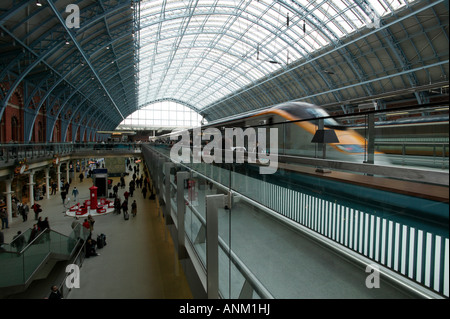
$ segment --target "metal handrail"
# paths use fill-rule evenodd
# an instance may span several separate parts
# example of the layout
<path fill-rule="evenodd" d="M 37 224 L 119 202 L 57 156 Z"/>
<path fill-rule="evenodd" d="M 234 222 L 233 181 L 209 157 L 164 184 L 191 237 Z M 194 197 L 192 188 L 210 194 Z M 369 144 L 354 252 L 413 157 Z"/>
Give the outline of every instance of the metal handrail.
<path fill-rule="evenodd" d="M 434 142 L 430 142 L 412 141 L 377 141 L 376 139 L 375 144 L 376 145 L 404 145 L 402 144 L 411 145 L 431 145 L 429 146 L 438 145 L 449 145 L 449 142 L 440 142 L 438 141 Z"/>
<path fill-rule="evenodd" d="M 355 163 L 333 160 L 314 158 L 310 158 L 295 156 L 279 155 L 279 159 L 284 163 L 292 163 L 313 166 L 321 166 L 327 168 L 380 176 L 384 176 L 388 178 L 396 178 L 400 179 L 446 186 L 449 186 L 449 172 L 416 168 L 412 168 L 396 166 L 391 166 L 374 164 L 360 163 Z"/>
<path fill-rule="evenodd" d="M 230 249 L 223 239 L 219 237 L 219 245 L 222 249 L 222 250 L 233 263 L 241 273 L 246 280 L 250 283 L 254 290 L 258 293 L 260 297 L 267 299 L 274 299 L 274 297 L 269 291 L 259 280 L 236 254 L 232 251 Z M 187 205 L 198 219 L 202 225 L 206 227 L 206 220 L 190 202 L 187 200 L 188 205 Z"/>
<path fill-rule="evenodd" d="M 80 248 L 78 253 L 73 259 L 73 261 L 81 260 L 79 261 L 81 262 L 76 264 L 81 267 L 83 263 L 85 258 L 83 258 L 83 253 L 85 253 L 86 241 L 87 240 L 83 240 L 83 243 Z M 72 288 L 68 288 L 67 296 L 65 293 L 64 285 L 66 282 L 66 281 L 70 274 L 66 274 L 64 277 L 64 278 L 58 286 L 58 288 L 61 293 L 63 298 L 66 298 L 69 293 L 71 292 Z M 81 238 L 79 238 L 77 242 L 76 248 L 78 245 L 81 240 Z"/>
<path fill-rule="evenodd" d="M 287 163 L 300 164 L 314 167 L 319 166 L 326 168 L 334 169 L 358 173 L 368 174 L 378 176 L 384 176 L 388 178 L 394 178 L 425 183 L 449 186 L 449 172 L 447 171 L 405 167 L 374 164 L 362 163 L 358 163 L 342 161 L 326 159 L 278 154 L 278 159 L 279 163 Z M 171 160 L 169 156 L 160 152 L 157 153 L 169 160 Z M 191 167 L 182 163 L 180 165 L 188 169 L 191 169 Z"/>
<path fill-rule="evenodd" d="M 50 231 L 50 229 L 44 229 L 44 230 L 39 232 L 36 237 L 23 248 L 18 254 L 23 254 L 25 250 L 26 250 L 31 246 L 39 239 L 48 231 Z"/>
<path fill-rule="evenodd" d="M 18 163 L 19 160 L 26 159 L 29 163 L 39 161 L 50 160 L 55 156 L 63 156 L 82 155 L 83 152 L 88 152 L 91 154 L 96 152 L 109 151 L 112 149 L 116 152 L 121 151 L 128 154 L 131 150 L 134 153 L 139 153 L 141 150 L 141 143 L 109 143 L 105 144 L 91 143 L 51 143 L 47 144 L 33 143 L 28 144 L 0 144 L 0 168 L 11 166 Z M 126 146 L 123 148 L 117 148 L 117 146 Z"/>

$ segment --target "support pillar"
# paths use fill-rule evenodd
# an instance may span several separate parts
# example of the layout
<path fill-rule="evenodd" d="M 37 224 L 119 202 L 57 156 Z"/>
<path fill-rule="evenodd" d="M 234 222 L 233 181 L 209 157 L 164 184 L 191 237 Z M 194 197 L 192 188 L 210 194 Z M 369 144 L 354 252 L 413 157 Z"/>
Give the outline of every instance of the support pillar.
<path fill-rule="evenodd" d="M 69 183 L 70 177 L 69 166 L 69 162 L 70 161 L 66 162 L 66 183 Z"/>
<path fill-rule="evenodd" d="M 165 183 L 165 209 L 164 216 L 166 223 L 166 225 L 170 225 L 173 224 L 173 220 L 171 216 L 171 211 L 172 209 L 170 197 L 170 169 L 175 165 L 171 162 L 166 162 L 164 163 Z"/>
<path fill-rule="evenodd" d="M 219 251 L 218 230 L 218 209 L 224 207 L 225 195 L 220 194 L 218 195 L 212 195 L 206 196 L 206 254 L 207 264 L 206 262 L 207 270 L 207 295 L 208 299 L 219 299 L 219 268 L 218 255 Z"/>
<path fill-rule="evenodd" d="M 50 182 L 49 170 L 50 170 L 47 166 L 45 169 L 46 188 L 46 198 L 49 199 L 50 197 L 50 184 L 49 186 Z"/>
<path fill-rule="evenodd" d="M 30 207 L 34 205 L 34 184 L 35 186 L 34 179 L 34 172 L 32 171 L 30 171 L 29 177 L 29 181 L 28 186 L 29 184 L 29 195 Z"/>
<path fill-rule="evenodd" d="M 375 115 L 372 113 L 368 115 L 368 131 L 367 152 L 367 159 L 366 163 L 373 164 L 374 164 L 375 143 L 375 127 L 374 123 L 375 119 Z"/>
<path fill-rule="evenodd" d="M 325 159 L 326 157 L 326 144 L 322 143 L 318 143 L 318 153 L 322 153 L 322 158 Z M 324 121 L 325 120 L 322 119 L 318 120 L 318 130 L 324 130 Z"/>
<path fill-rule="evenodd" d="M 57 164 L 57 192 L 60 191 L 61 185 L 61 164 L 59 164 L 61 163 Z"/>
<path fill-rule="evenodd" d="M 8 223 L 10 224 L 12 220 L 12 194 L 15 193 L 11 190 L 12 178 L 10 179 L 5 180 L 6 190 L 4 193 L 6 196 L 6 203 L 8 219 Z"/>
<path fill-rule="evenodd" d="M 184 195 L 184 186 L 185 180 L 189 178 L 190 174 L 187 172 L 177 172 L 177 210 L 178 240 L 178 258 L 179 260 L 187 258 L 188 256 L 185 245 L 185 217 L 186 205 Z"/>

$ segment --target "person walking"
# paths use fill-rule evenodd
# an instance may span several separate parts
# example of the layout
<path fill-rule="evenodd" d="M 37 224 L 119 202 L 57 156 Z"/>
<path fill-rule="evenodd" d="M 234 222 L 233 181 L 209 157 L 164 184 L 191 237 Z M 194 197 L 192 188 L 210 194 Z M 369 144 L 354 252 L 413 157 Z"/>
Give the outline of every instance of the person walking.
<path fill-rule="evenodd" d="M 28 242 L 28 244 L 32 242 L 36 237 L 39 231 L 38 230 L 37 224 L 34 224 L 32 229 L 30 235 Z"/>
<path fill-rule="evenodd" d="M 51 185 L 51 190 L 52 190 L 50 195 L 52 195 L 56 194 L 57 190 L 57 184 L 54 180 Z"/>
<path fill-rule="evenodd" d="M 21 217 L 22 216 L 24 223 L 25 221 L 24 210 L 24 206 L 23 205 L 20 201 L 17 203 L 17 207 L 18 213 Z"/>
<path fill-rule="evenodd" d="M 115 211 L 116 214 L 120 214 L 121 212 L 121 202 L 119 197 L 117 196 L 114 201 L 114 205 Z"/>
<path fill-rule="evenodd" d="M 133 217 L 135 217 L 137 213 L 137 205 L 136 200 L 134 200 L 131 206 L 132 210 L 131 210 Z"/>
<path fill-rule="evenodd" d="M 79 193 L 78 189 L 75 187 L 74 188 L 72 192 L 73 198 L 76 203 L 77 201 L 77 197 Z"/>
<path fill-rule="evenodd" d="M 130 180 L 129 187 L 129 191 L 130 197 L 133 197 L 133 195 L 135 188 L 135 182 L 133 179 L 131 182 Z"/>
<path fill-rule="evenodd" d="M 1 208 L 0 215 L 2 223 L 2 229 L 9 228 L 8 223 L 8 215 L 6 209 L 7 208 Z"/>
<path fill-rule="evenodd" d="M 126 199 L 122 204 L 122 208 L 124 216 L 124 219 L 129 219 L 127 218 L 128 216 L 128 202 Z"/>
<path fill-rule="evenodd" d="M 33 210 L 35 214 L 35 220 L 38 220 L 39 216 L 39 213 L 42 212 L 41 206 L 37 203 L 34 203 L 32 207 Z"/>
<path fill-rule="evenodd" d="M 45 217 L 44 221 L 42 221 L 41 226 L 41 230 L 44 231 L 47 229 L 50 230 L 50 227 L 48 217 Z"/>
<path fill-rule="evenodd" d="M 43 232 L 44 232 L 43 239 L 44 237 L 46 241 L 50 240 L 50 227 L 48 219 L 48 217 L 46 217 L 41 223 L 40 227 L 40 231 Z"/>
<path fill-rule="evenodd" d="M 25 222 L 27 221 L 27 217 L 29 210 L 29 209 L 28 205 L 24 204 L 20 202 L 18 204 L 18 210 L 20 215 L 22 216 L 23 222 Z"/>
<path fill-rule="evenodd" d="M 61 191 L 61 196 L 63 205 L 65 205 L 66 193 L 65 189 L 63 187 Z"/>
<path fill-rule="evenodd" d="M 37 228 L 39 232 L 43 231 L 44 227 L 43 229 L 43 222 L 42 217 L 39 217 L 37 223 Z"/>

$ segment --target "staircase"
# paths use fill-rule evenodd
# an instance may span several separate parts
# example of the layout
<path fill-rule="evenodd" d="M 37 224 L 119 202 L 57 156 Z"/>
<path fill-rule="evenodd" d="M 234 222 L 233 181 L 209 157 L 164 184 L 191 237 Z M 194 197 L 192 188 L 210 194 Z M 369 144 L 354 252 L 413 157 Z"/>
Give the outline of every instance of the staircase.
<path fill-rule="evenodd" d="M 31 229 L 28 230 L 19 237 L 14 239 L 10 244 L 4 244 L 0 252 L 0 298 L 25 291 L 30 284 L 35 280 L 46 278 L 51 271 L 53 267 L 58 261 L 69 260 L 74 254 L 80 246 L 80 243 L 87 238 L 88 233 L 84 232 L 80 224 L 67 236 L 52 230 L 46 230 L 38 234 L 35 238 L 30 240 Z"/>

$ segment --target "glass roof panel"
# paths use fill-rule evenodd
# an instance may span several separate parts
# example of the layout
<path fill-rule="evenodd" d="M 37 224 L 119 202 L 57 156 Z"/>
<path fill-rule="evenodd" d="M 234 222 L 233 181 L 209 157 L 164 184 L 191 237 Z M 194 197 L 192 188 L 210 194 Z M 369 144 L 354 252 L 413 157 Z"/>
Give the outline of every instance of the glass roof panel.
<path fill-rule="evenodd" d="M 365 27 L 372 27 L 376 20 L 408 5 L 413 0 L 368 0 L 364 1 L 340 0 L 262 0 L 256 1 L 234 0 L 144 0 L 140 2 L 139 85 L 139 108 L 162 99 L 173 99 L 181 101 L 199 111 L 211 104 L 242 88 L 259 80 L 278 70 L 287 68 L 289 63 L 308 58 L 313 53 Z"/>

